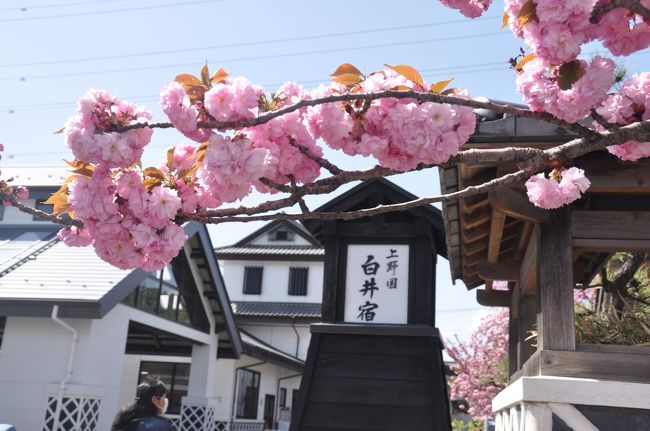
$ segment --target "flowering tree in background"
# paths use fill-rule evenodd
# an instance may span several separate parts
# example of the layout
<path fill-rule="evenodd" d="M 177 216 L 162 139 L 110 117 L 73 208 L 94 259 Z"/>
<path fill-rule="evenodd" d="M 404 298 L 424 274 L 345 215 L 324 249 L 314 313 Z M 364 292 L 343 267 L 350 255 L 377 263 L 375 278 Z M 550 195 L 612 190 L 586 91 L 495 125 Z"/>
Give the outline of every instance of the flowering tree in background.
<path fill-rule="evenodd" d="M 455 371 L 457 375 L 450 381 L 451 399 L 466 399 L 469 405 L 469 414 L 475 419 L 493 418 L 491 405 L 492 399 L 506 386 L 508 377 L 508 309 L 500 308 L 482 319 L 477 329 L 473 332 L 469 341 L 465 342 L 458 339 L 446 341 L 446 351 L 455 363 Z"/>
<path fill-rule="evenodd" d="M 149 271 L 161 268 L 178 253 L 186 237 L 180 225 L 191 220 L 207 223 L 280 219 L 290 220 L 355 218 L 465 197 L 525 180 L 530 201 L 541 208 L 556 208 L 578 199 L 591 185 L 583 171 L 570 165 L 573 158 L 604 149 L 629 162 L 650 156 L 650 72 L 632 76 L 616 91 L 609 93 L 615 81 L 614 62 L 600 55 L 588 61 L 578 58 L 583 44 L 599 40 L 613 55 L 627 55 L 650 46 L 650 0 L 505 0 L 504 26 L 524 40 L 530 51 L 511 59 L 518 88 L 530 108 L 525 109 L 506 104 L 471 99 L 466 89 L 447 88 L 451 80 L 427 84 L 414 67 L 399 65 L 366 75 L 350 64 L 340 65 L 332 75 L 332 84 L 309 91 L 290 81 L 271 93 L 241 77 L 231 77 L 221 68 L 211 75 L 206 64 L 199 76 L 180 74 L 161 91 L 160 104 L 170 122 L 155 122 L 147 109 L 121 100 L 103 90 L 90 90 L 78 103 L 77 113 L 70 118 L 61 132 L 74 157 L 72 174 L 48 203 L 55 205 L 51 217 L 19 203 L 25 192 L 12 188 L 8 179 L 0 184 L 1 200 L 22 210 L 65 225 L 59 235 L 71 246 L 93 245 L 99 257 L 121 268 L 143 268 Z M 312 212 L 305 203 L 305 196 L 329 193 L 349 182 L 445 165 L 481 162 L 516 162 L 520 170 L 458 192 L 343 214 Z M 523 147 L 486 150 L 460 150 L 476 128 L 475 108 L 550 122 L 574 133 L 578 138 L 545 150 Z M 139 161 L 156 128 L 175 128 L 193 143 L 169 149 L 158 166 L 144 168 Z M 368 169 L 352 171 L 335 165 L 324 157 L 324 146 L 351 155 L 373 157 L 379 164 Z M 440 0 L 469 17 L 478 17 L 490 6 L 491 0 Z M 255 189 L 270 196 L 267 201 L 255 206 L 232 205 Z M 300 212 L 288 214 L 282 210 L 298 205 Z M 590 115 L 594 123 L 580 121 Z"/>

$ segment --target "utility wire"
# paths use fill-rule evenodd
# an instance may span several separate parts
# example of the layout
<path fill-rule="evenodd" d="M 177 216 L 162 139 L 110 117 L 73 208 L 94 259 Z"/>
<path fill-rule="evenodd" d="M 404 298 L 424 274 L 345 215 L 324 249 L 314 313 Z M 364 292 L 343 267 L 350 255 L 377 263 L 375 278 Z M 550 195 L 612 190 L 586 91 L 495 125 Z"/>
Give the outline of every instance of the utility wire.
<path fill-rule="evenodd" d="M 91 1 L 71 3 L 48 4 L 46 5 L 22 6 L 0 8 L 0 12 L 7 11 L 17 11 L 24 12 L 36 9 L 55 8 L 75 6 L 82 6 L 94 4 L 105 3 L 114 3 L 120 1 L 127 1 L 125 0 L 97 0 L 95 1 Z"/>
<path fill-rule="evenodd" d="M 397 42 L 350 47 L 315 50 L 296 52 L 281 54 L 273 54 L 225 59 L 214 60 L 210 60 L 210 64 L 218 64 L 247 61 L 256 60 L 264 60 L 309 55 L 362 50 L 391 47 L 422 44 L 455 40 L 482 38 L 503 35 L 507 33 L 499 32 L 485 33 L 461 36 L 451 36 L 449 37 Z M 200 67 L 202 63 L 181 63 L 162 65 L 157 65 L 106 70 L 87 71 L 55 74 L 24 76 L 0 78 L 0 81 L 25 81 L 31 79 L 45 79 L 80 76 L 108 74 L 128 72 L 190 67 Z"/>
<path fill-rule="evenodd" d="M 489 62 L 485 63 L 480 63 L 443 67 L 418 69 L 424 78 L 436 75 L 430 72 L 440 72 L 437 74 L 455 75 L 488 71 L 504 70 L 508 67 L 506 62 Z M 54 109 L 73 105 L 77 102 L 68 101 L 70 102 L 55 102 L 35 104 L 15 105 L 10 105 L 0 106 L 0 111 L 13 110 L 28 111 L 26 110 Z M 159 95 L 149 94 L 151 95 L 144 95 L 128 97 L 120 97 L 120 99 L 132 102 L 144 102 L 157 100 Z M 295 82 L 305 86 L 310 85 L 315 85 L 330 82 L 328 78 L 321 79 L 299 80 Z M 273 89 L 280 86 L 284 83 L 272 83 L 268 84 L 262 84 L 263 88 Z M 473 70 L 457 70 L 460 69 L 470 69 L 483 66 L 483 69 Z M 485 66 L 494 66 L 496 67 L 485 68 Z"/>
<path fill-rule="evenodd" d="M 83 16 L 108 14 L 126 12 L 131 12 L 156 9 L 179 6 L 220 2 L 225 0 L 194 0 L 196 1 L 191 1 L 145 6 L 119 9 L 96 11 L 83 12 L 44 16 L 20 18 L 0 19 L 0 22 L 19 22 L 39 20 L 47 20 Z"/>
<path fill-rule="evenodd" d="M 0 64 L 0 68 L 6 68 L 47 65 L 76 63 L 127 58 L 141 57 L 199 51 L 215 49 L 233 48 L 299 41 L 322 39 L 326 38 L 367 34 L 389 31 L 394 31 L 423 28 L 436 26 L 456 24 L 468 22 L 465 18 L 464 20 L 455 20 L 427 23 L 399 26 L 362 30 L 322 34 L 309 36 L 302 36 L 237 43 L 206 46 L 202 47 L 173 49 L 126 54 L 70 59 L 35 62 L 8 64 Z M 501 18 L 496 16 L 488 16 L 475 19 L 474 21 L 483 20 L 495 20 Z"/>

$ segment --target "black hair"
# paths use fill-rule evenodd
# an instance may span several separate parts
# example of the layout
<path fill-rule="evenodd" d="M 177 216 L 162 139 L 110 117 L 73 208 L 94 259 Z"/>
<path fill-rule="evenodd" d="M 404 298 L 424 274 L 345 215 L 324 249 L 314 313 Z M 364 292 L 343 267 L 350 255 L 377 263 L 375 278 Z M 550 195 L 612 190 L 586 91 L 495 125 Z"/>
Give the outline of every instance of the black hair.
<path fill-rule="evenodd" d="M 137 419 L 145 418 L 153 416 L 157 416 L 159 412 L 157 407 L 152 403 L 152 397 L 156 396 L 160 397 L 164 395 L 168 392 L 167 387 L 159 380 L 149 380 L 138 385 L 136 392 L 136 398 L 134 402 L 121 410 L 116 416 L 111 427 L 111 431 L 125 431 L 133 429 L 137 426 Z"/>

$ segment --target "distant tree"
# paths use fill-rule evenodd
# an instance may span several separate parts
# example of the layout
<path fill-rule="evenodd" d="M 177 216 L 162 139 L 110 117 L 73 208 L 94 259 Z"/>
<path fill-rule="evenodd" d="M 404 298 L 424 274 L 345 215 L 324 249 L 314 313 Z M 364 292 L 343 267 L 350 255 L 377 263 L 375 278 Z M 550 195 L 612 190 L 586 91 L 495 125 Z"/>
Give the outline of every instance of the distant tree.
<path fill-rule="evenodd" d="M 469 413 L 475 421 L 493 417 L 491 406 L 492 399 L 506 386 L 508 375 L 508 310 L 503 308 L 494 311 L 482 319 L 478 327 L 472 334 L 469 341 L 463 341 L 458 338 L 446 341 L 446 351 L 456 364 L 454 371 L 458 374 L 450 380 L 451 399 L 464 398 L 469 404 Z"/>

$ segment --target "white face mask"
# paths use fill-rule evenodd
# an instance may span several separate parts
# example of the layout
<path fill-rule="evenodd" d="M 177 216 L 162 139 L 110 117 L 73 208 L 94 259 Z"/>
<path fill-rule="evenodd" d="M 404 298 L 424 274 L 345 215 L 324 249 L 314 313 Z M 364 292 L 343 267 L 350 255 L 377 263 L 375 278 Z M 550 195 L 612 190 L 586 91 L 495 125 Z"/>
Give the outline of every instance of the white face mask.
<path fill-rule="evenodd" d="M 161 409 L 161 414 L 165 414 L 167 410 L 169 402 L 169 401 L 166 397 L 164 398 L 163 399 L 163 407 Z"/>

